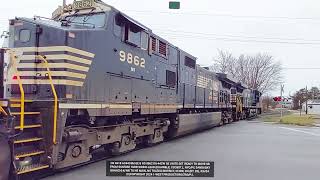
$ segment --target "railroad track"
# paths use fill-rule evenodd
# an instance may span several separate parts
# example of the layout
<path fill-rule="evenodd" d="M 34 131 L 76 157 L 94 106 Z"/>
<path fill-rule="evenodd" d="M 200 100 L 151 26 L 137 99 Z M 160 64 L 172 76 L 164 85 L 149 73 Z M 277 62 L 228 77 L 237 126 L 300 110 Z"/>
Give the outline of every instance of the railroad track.
<path fill-rule="evenodd" d="M 117 155 L 106 154 L 104 150 L 104 152 L 94 154 L 93 158 L 89 161 L 84 163 L 82 163 L 72 166 L 57 170 L 53 171 L 48 171 L 48 172 L 41 175 L 37 178 L 42 179 L 48 177 L 53 176 L 60 173 L 64 173 L 68 171 L 72 170 L 76 168 L 88 165 L 94 163 L 109 159 L 115 157 L 123 156 L 124 155 L 133 152 L 143 149 L 156 146 L 157 145 L 162 144 L 160 143 L 149 146 L 144 146 L 140 145 L 138 146 L 133 150 Z M 183 138 L 187 136 L 191 136 L 193 134 L 210 130 L 220 127 L 221 126 L 219 126 L 211 127 L 211 128 L 195 131 L 195 132 L 180 136 L 168 139 L 166 139 L 162 142 L 168 142 L 179 138 Z M 251 117 L 246 119 L 246 120 L 250 120 L 256 118 L 256 115 L 255 117 Z"/>

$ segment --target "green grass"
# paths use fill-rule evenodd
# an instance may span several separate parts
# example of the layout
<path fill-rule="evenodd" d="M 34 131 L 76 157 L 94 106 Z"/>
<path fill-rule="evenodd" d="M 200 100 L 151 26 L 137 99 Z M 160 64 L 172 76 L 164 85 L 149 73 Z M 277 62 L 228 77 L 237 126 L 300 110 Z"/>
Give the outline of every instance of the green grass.
<path fill-rule="evenodd" d="M 283 124 L 290 124 L 302 126 L 313 126 L 314 122 L 314 120 L 312 116 L 308 115 L 301 115 L 303 116 L 295 115 L 290 115 L 288 116 L 283 116 L 280 120 L 279 122 Z"/>
<path fill-rule="evenodd" d="M 274 116 L 267 116 L 262 118 L 264 122 L 279 122 L 280 121 L 280 117 Z"/>
<path fill-rule="evenodd" d="M 284 124 L 298 125 L 301 126 L 313 126 L 314 122 L 314 120 L 312 116 L 310 115 L 304 115 L 300 116 L 295 114 L 290 114 L 292 115 L 286 115 L 281 118 L 278 116 L 267 116 L 262 118 L 264 122 L 272 122 Z"/>

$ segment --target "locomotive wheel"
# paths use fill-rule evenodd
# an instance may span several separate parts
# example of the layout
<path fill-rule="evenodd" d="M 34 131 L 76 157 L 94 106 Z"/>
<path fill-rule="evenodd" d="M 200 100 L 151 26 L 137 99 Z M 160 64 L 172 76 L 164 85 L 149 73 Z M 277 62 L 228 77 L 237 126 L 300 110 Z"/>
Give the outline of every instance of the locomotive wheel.
<path fill-rule="evenodd" d="M 129 145 L 131 141 L 131 140 L 130 136 L 125 136 L 123 139 L 125 145 Z"/>
<path fill-rule="evenodd" d="M 80 146 L 75 146 L 72 150 L 72 154 L 71 152 L 72 157 L 76 158 L 76 157 L 80 156 L 81 152 L 82 151 Z"/>

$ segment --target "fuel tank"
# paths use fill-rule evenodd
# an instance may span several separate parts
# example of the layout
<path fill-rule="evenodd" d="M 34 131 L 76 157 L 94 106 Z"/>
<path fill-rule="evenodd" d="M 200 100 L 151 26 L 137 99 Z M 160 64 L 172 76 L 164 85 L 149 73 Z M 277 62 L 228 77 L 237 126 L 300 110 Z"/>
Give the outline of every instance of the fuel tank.
<path fill-rule="evenodd" d="M 177 129 L 175 135 L 176 137 L 191 133 L 197 131 L 210 128 L 215 126 L 219 125 L 219 124 L 221 120 L 221 112 L 210 112 L 206 113 L 188 114 L 180 114 L 178 115 L 179 121 Z"/>

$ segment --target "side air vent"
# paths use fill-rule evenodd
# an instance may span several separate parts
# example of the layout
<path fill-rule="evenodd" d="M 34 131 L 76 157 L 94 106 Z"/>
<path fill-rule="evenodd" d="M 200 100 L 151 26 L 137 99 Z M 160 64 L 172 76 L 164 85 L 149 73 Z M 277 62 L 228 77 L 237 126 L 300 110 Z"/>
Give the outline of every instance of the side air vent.
<path fill-rule="evenodd" d="M 151 45 L 152 51 L 156 51 L 156 38 L 152 37 L 151 38 Z"/>
<path fill-rule="evenodd" d="M 166 43 L 159 40 L 159 53 L 164 56 L 167 56 L 167 44 Z"/>
<path fill-rule="evenodd" d="M 174 87 L 176 84 L 176 73 L 168 70 L 166 70 L 166 85 L 172 87 Z"/>
<path fill-rule="evenodd" d="M 194 60 L 187 56 L 185 56 L 185 66 L 195 69 L 195 67 L 196 63 L 195 60 Z"/>

